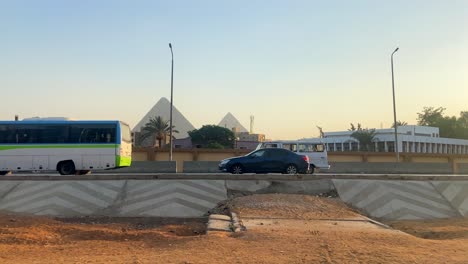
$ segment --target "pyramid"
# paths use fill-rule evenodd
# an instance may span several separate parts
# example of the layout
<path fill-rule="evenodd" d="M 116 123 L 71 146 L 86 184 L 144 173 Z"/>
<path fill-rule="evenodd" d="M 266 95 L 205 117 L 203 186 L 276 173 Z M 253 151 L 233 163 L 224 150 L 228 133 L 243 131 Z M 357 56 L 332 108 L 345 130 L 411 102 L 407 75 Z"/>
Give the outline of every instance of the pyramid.
<path fill-rule="evenodd" d="M 163 97 L 154 105 L 151 109 L 138 123 L 132 130 L 134 132 L 140 132 L 144 125 L 149 122 L 150 118 L 156 117 L 157 116 L 161 116 L 165 120 L 170 120 L 170 101 Z M 177 109 L 173 104 L 173 121 L 174 129 L 180 132 L 172 134 L 176 138 L 184 138 L 188 137 L 188 131 L 194 130 L 195 128 Z"/>
<path fill-rule="evenodd" d="M 234 128 L 236 128 L 237 132 L 248 132 L 248 131 L 230 112 L 226 114 L 226 116 L 220 121 L 221 122 L 217 125 L 231 130 Z"/>

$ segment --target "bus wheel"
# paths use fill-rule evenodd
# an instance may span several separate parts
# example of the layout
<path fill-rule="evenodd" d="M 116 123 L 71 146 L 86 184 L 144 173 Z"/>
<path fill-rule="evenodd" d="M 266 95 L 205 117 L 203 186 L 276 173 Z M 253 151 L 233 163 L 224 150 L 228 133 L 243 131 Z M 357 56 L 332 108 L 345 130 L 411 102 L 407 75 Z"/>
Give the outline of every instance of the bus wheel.
<path fill-rule="evenodd" d="M 73 162 L 74 161 L 61 161 L 57 166 L 57 171 L 62 175 L 70 175 L 75 174 L 75 166 Z"/>
<path fill-rule="evenodd" d="M 0 176 L 3 176 L 8 174 L 12 172 L 8 171 L 0 171 Z"/>

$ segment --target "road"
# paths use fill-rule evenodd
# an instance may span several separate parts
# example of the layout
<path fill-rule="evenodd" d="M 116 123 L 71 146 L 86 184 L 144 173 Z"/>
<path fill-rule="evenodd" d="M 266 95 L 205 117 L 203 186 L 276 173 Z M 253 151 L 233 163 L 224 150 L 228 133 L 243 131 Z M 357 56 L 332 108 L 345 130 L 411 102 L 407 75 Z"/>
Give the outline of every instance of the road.
<path fill-rule="evenodd" d="M 40 173 L 36 174 L 12 174 L 0 177 L 0 181 L 13 181 L 24 180 L 41 181 L 94 180 L 186 180 L 256 180 L 279 181 L 308 181 L 328 179 L 347 180 L 353 179 L 358 180 L 389 180 L 412 181 L 461 181 L 468 180 L 468 175 L 462 175 L 424 174 L 334 174 L 326 173 L 289 175 L 283 174 L 243 174 L 237 175 L 225 173 L 101 173 L 82 175 L 64 176 L 54 173 Z"/>

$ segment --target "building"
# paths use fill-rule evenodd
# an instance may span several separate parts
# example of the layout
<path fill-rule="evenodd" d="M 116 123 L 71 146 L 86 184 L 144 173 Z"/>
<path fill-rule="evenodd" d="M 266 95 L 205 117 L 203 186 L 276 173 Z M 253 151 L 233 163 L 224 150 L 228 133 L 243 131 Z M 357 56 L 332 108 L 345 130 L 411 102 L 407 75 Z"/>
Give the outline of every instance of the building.
<path fill-rule="evenodd" d="M 400 126 L 397 128 L 398 146 L 399 152 L 422 153 L 468 154 L 468 140 L 461 139 L 443 138 L 439 137 L 439 128 L 433 127 L 410 125 L 405 126 Z M 355 131 L 341 131 L 339 132 L 325 132 L 322 141 L 325 145 L 328 151 L 359 151 L 359 142 L 350 135 Z M 395 152 L 395 132 L 393 127 L 388 129 L 375 129 L 374 150 L 380 152 Z"/>

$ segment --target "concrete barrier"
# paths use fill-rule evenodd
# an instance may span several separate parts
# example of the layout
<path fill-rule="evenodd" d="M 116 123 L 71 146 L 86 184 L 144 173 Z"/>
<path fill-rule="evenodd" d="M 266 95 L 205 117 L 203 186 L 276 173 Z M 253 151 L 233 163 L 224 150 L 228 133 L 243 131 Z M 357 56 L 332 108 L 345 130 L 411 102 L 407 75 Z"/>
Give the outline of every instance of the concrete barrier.
<path fill-rule="evenodd" d="M 459 163 L 458 165 L 459 173 L 462 174 L 468 174 L 468 164 L 466 163 Z"/>
<path fill-rule="evenodd" d="M 204 215 L 219 202 L 227 198 L 227 192 L 223 181 L 208 181 L 200 180 L 196 181 L 186 180 L 175 181 L 169 180 L 118 180 L 114 181 L 4 181 L 0 187 L 0 210 L 12 212 L 64 217 L 87 216 L 138 217 L 200 217 Z"/>
<path fill-rule="evenodd" d="M 399 163 L 383 162 L 334 162 L 330 163 L 331 167 L 329 171 L 324 171 L 322 172 L 337 173 L 384 173 L 407 174 L 452 174 L 453 171 L 449 163 L 407 163 L 403 162 Z"/>
<path fill-rule="evenodd" d="M 110 173 L 108 172 L 117 173 L 148 173 L 152 172 L 157 173 L 176 173 L 176 161 L 133 161 L 130 167 L 121 168 L 113 170 L 99 171 L 93 171 L 93 173 Z"/>
<path fill-rule="evenodd" d="M 336 190 L 341 200 L 365 212 L 372 217 L 388 220 L 427 219 L 457 217 L 468 217 L 468 181 L 466 177 L 451 175 L 447 179 L 434 181 L 435 177 L 422 177 L 418 180 L 386 180 L 375 177 L 371 179 L 330 179 L 299 181 L 269 180 L 238 181 L 232 180 L 181 180 L 121 179 L 93 180 L 87 179 L 77 180 L 73 177 L 55 176 L 56 180 L 14 180 L 13 176 L 3 179 L 0 185 L 0 211 L 64 217 L 86 216 L 139 217 L 201 217 L 220 202 L 227 199 L 229 191 L 261 193 L 285 193 L 316 194 Z M 396 175 L 404 178 L 412 175 Z M 354 176 L 358 178 L 364 176 L 360 174 Z M 260 177 L 269 175 L 254 175 Z"/>
<path fill-rule="evenodd" d="M 383 162 L 332 162 L 330 170 L 323 170 L 322 173 L 384 173 L 407 174 L 452 174 L 453 170 L 450 164 L 446 163 L 407 163 L 403 162 L 399 163 Z M 138 173 L 145 172 L 167 173 L 176 172 L 176 161 L 133 161 L 131 166 L 127 168 L 116 169 L 111 171 L 117 173 L 125 173 L 134 172 Z M 218 167 L 219 161 L 183 161 L 183 172 L 188 173 L 214 173 L 219 172 Z M 468 164 L 464 163 L 458 164 L 460 174 L 468 174 Z M 109 171 L 96 171 L 95 173 L 108 173 Z"/>
<path fill-rule="evenodd" d="M 218 168 L 219 161 L 184 161 L 183 164 L 183 172 L 188 173 L 212 173 L 220 172 Z"/>
<path fill-rule="evenodd" d="M 341 200 L 353 206 L 362 210 L 372 217 L 387 220 L 433 219 L 438 218 L 465 217 L 468 211 L 468 181 L 428 181 L 424 182 L 418 181 L 384 181 L 362 180 L 332 180 Z"/>

